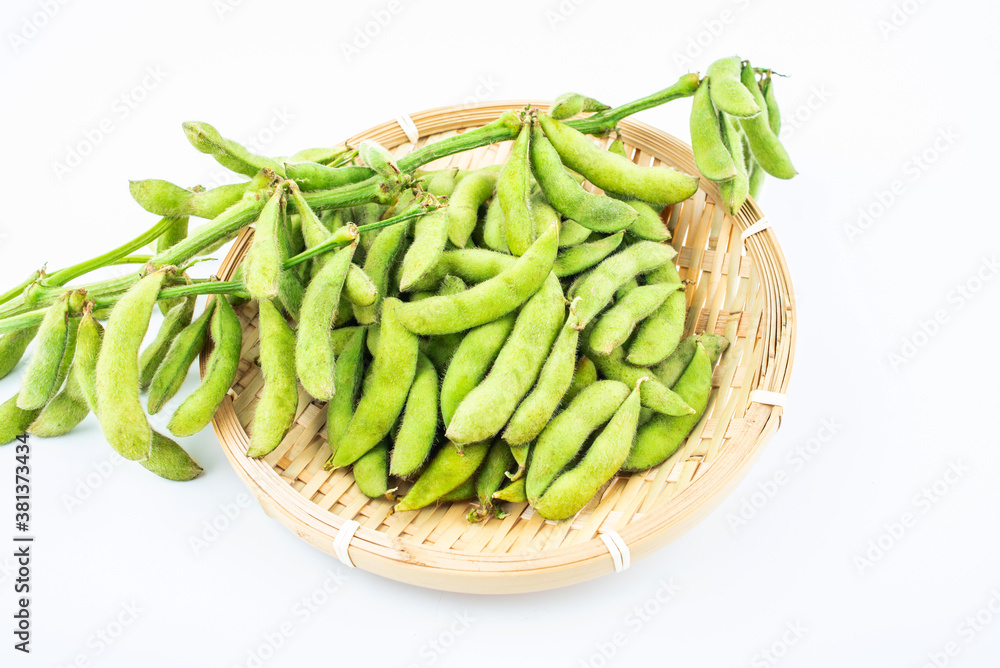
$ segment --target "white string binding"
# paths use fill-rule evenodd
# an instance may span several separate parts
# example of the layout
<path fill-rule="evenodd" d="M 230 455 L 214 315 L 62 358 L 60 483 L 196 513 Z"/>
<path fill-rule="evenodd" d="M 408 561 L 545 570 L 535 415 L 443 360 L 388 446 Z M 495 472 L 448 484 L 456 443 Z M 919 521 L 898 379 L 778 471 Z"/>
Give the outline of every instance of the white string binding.
<path fill-rule="evenodd" d="M 743 241 L 750 236 L 767 229 L 771 227 L 771 223 L 767 217 L 764 217 L 751 225 L 745 230 L 741 234 Z"/>
<path fill-rule="evenodd" d="M 412 118 L 407 114 L 401 114 L 395 119 L 410 142 L 415 144 L 419 139 L 419 132 Z"/>
<path fill-rule="evenodd" d="M 338 559 L 345 565 L 350 568 L 356 568 L 349 555 L 348 549 L 351 541 L 360 527 L 360 523 L 354 520 L 346 520 L 336 535 L 334 542 L 334 552 Z"/>
<path fill-rule="evenodd" d="M 751 402 L 780 407 L 784 408 L 788 396 L 782 393 L 758 389 L 751 391 L 749 397 Z"/>
<path fill-rule="evenodd" d="M 612 557 L 614 563 L 615 571 L 619 573 L 630 567 L 630 552 L 628 547 L 623 538 L 615 531 L 609 531 L 601 534 L 600 537 L 605 544 Z"/>

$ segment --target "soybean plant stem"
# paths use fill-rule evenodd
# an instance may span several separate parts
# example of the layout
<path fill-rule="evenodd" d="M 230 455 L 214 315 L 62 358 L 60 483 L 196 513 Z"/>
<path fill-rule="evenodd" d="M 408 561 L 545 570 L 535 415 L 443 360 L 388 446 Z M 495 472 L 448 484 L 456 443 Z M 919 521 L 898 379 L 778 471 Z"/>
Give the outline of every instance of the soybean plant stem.
<path fill-rule="evenodd" d="M 676 99 L 693 96 L 698 87 L 699 77 L 697 73 L 690 73 L 680 77 L 678 81 L 671 86 L 660 91 L 621 106 L 591 115 L 585 118 L 570 120 L 565 123 L 586 134 L 597 134 L 611 129 L 621 120 L 640 111 L 655 107 Z"/>

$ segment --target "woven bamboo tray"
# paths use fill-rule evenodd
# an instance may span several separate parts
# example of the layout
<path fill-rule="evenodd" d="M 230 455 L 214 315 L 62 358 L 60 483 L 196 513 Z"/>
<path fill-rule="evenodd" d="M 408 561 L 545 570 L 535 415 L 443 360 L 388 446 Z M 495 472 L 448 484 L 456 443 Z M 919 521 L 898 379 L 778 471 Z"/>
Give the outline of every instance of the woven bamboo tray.
<path fill-rule="evenodd" d="M 731 344 L 715 370 L 712 396 L 705 415 L 681 449 L 662 465 L 646 472 L 614 478 L 590 504 L 573 519 L 557 523 L 543 520 L 524 504 L 507 504 L 508 517 L 471 525 L 465 518 L 470 504 L 461 502 L 391 515 L 392 502 L 363 496 L 349 471 L 322 469 L 330 453 L 325 437 L 326 408 L 301 390 L 295 424 L 277 449 L 261 460 L 247 458 L 248 428 L 263 380 L 255 359 L 258 345 L 257 306 L 250 302 L 238 310 L 245 327 L 242 358 L 235 385 L 213 421 L 226 456 L 266 513 L 321 550 L 335 556 L 335 538 L 347 522 L 345 536 L 360 523 L 346 550 L 355 566 L 400 581 L 434 589 L 474 593 L 517 593 L 561 587 L 616 571 L 616 562 L 603 535 L 623 539 L 633 561 L 655 551 L 707 516 L 742 478 L 780 424 L 782 410 L 766 392 L 785 393 L 791 369 L 795 336 L 794 299 L 788 270 L 772 228 L 742 237 L 764 215 L 750 199 L 735 218 L 725 213 L 714 184 L 702 178 L 702 188 L 692 198 L 665 210 L 663 217 L 672 230 L 680 275 L 688 284 L 686 334 L 708 332 L 726 335 Z M 411 144 L 397 122 L 384 123 L 349 140 L 374 139 L 392 150 L 397 157 L 425 144 L 492 121 L 505 109 L 524 107 L 526 100 L 435 109 L 411 115 L 421 138 Z M 619 124 L 630 155 L 638 165 L 665 164 L 697 175 L 689 146 L 642 122 L 627 120 Z M 503 162 L 510 149 L 510 141 L 445 158 L 427 166 L 428 170 L 452 166 L 468 169 Z M 241 233 L 218 272 L 226 281 L 246 252 L 253 230 Z"/>

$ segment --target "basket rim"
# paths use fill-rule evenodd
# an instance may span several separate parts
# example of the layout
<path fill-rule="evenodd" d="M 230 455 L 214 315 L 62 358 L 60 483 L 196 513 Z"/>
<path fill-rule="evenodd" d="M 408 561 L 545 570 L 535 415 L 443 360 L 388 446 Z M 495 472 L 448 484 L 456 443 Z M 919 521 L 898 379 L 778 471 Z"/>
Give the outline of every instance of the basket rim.
<path fill-rule="evenodd" d="M 357 566 L 400 581 L 454 591 L 483 592 L 479 579 L 495 583 L 497 576 L 506 576 L 504 591 L 535 591 L 559 586 L 614 571 L 611 557 L 599 533 L 586 540 L 533 553 L 479 553 L 425 544 L 415 545 L 362 525 L 349 545 L 350 558 Z M 745 476 L 781 423 L 782 407 L 751 403 L 732 439 L 753 439 L 748 449 L 722 448 L 700 476 L 669 499 L 656 503 L 646 514 L 617 529 L 635 559 L 652 553 L 715 510 Z M 226 457 L 267 513 L 319 548 L 333 555 L 333 539 L 347 520 L 303 497 L 266 462 L 246 457 L 248 439 L 228 398 L 212 421 Z M 746 253 L 758 268 L 761 287 L 768 294 L 763 313 L 773 318 L 776 304 L 783 304 L 783 328 L 762 327 L 761 338 L 767 338 L 772 354 L 762 356 L 758 389 L 785 393 L 790 378 L 796 337 L 795 302 L 789 270 L 772 227 L 745 238 Z M 528 105 L 545 108 L 549 103 L 524 99 L 437 107 L 410 115 L 422 137 L 490 122 L 503 111 Z M 677 138 L 641 121 L 626 118 L 618 125 L 628 144 L 664 159 L 662 146 L 650 147 L 653 139 L 671 145 L 670 161 L 697 175 L 690 148 Z M 393 119 L 349 138 L 349 144 L 369 138 L 391 147 L 410 143 L 399 123 Z M 224 279 L 233 272 L 253 232 L 244 228 L 220 266 L 219 276 Z M 750 198 L 731 220 L 740 234 L 764 216 L 756 203 Z M 699 187 L 715 204 L 722 204 L 716 184 L 702 178 Z M 485 564 L 517 564 L 519 568 L 503 572 L 480 570 Z M 775 360 L 779 342 L 783 345 L 783 359 Z M 203 374 L 208 355 L 203 353 L 201 365 Z M 580 578 L 574 572 L 588 571 L 592 573 Z M 769 361 L 776 363 L 768 371 L 763 368 Z"/>

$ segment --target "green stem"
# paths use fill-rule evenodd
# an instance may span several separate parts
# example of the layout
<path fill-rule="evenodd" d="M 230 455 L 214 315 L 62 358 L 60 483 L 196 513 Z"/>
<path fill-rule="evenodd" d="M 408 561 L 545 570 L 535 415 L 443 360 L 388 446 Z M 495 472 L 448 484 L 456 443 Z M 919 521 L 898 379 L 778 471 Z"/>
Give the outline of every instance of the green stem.
<path fill-rule="evenodd" d="M 179 266 L 186 262 L 206 248 L 210 247 L 222 239 L 234 234 L 253 220 L 273 191 L 264 190 L 251 197 L 245 197 L 211 221 L 200 228 L 192 235 L 153 257 L 150 262 L 157 267 L 172 265 Z"/>
<path fill-rule="evenodd" d="M 42 285 L 53 286 L 61 286 L 78 277 L 105 266 L 112 264 L 156 240 L 175 223 L 177 219 L 164 217 L 155 225 L 140 236 L 113 250 L 88 260 L 55 272 L 42 281 Z"/>
<path fill-rule="evenodd" d="M 428 144 L 402 158 L 397 162 L 401 172 L 410 173 L 416 169 L 437 159 L 483 146 L 515 138 L 521 126 L 521 121 L 517 112 L 513 110 L 505 111 L 496 121 L 470 131 Z"/>
<path fill-rule="evenodd" d="M 24 281 L 0 296 L 0 304 L 4 304 L 22 295 L 25 289 L 26 289 L 36 281 L 38 280 L 41 275 L 41 271 L 36 270 Z"/>
<path fill-rule="evenodd" d="M 128 255 L 108 264 L 118 265 L 133 264 L 145 264 L 151 261 L 153 255 Z"/>
<path fill-rule="evenodd" d="M 570 120 L 565 123 L 586 134 L 599 134 L 613 128 L 618 122 L 627 117 L 644 110 L 655 107 L 676 99 L 693 96 L 698 87 L 699 77 L 697 73 L 691 73 L 681 76 L 678 81 L 671 86 L 660 91 L 621 106 L 601 112 L 585 118 Z"/>
<path fill-rule="evenodd" d="M 0 319 L 0 334 L 1 334 L 40 324 L 45 316 L 47 309 L 41 309 L 32 311 L 16 316 Z"/>

